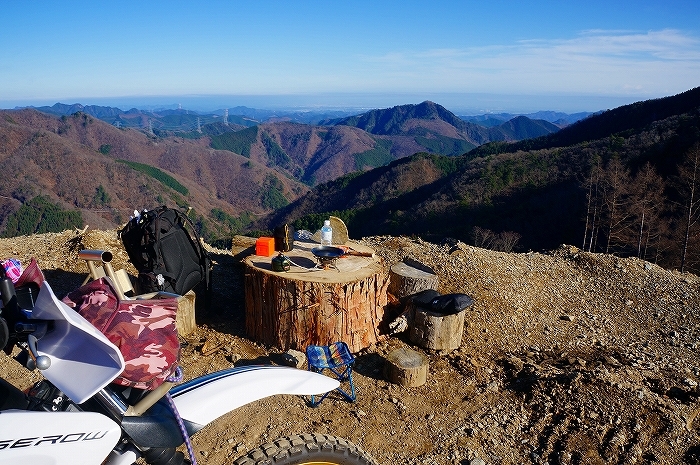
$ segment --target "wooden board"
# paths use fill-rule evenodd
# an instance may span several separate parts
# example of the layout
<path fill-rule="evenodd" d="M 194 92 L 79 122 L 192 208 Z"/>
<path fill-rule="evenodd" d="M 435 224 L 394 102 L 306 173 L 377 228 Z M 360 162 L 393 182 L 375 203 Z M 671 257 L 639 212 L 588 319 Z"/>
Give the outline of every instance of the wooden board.
<path fill-rule="evenodd" d="M 285 350 L 289 349 L 304 350 L 309 345 L 326 345 L 336 341 L 345 341 L 354 353 L 375 343 L 380 339 L 388 282 L 388 273 L 378 257 L 347 256 L 337 259 L 333 268 L 323 269 L 316 267 L 318 261 L 310 250 L 320 244 L 295 242 L 293 250 L 283 254 L 293 263 L 289 271 L 277 272 L 272 270 L 271 257 L 250 256 L 245 259 L 245 282 L 246 334 L 253 340 Z M 373 252 L 370 248 L 349 241 L 348 246 L 359 252 Z"/>
<path fill-rule="evenodd" d="M 194 291 L 190 290 L 185 295 L 177 296 L 177 303 L 178 307 L 176 315 L 176 327 L 179 336 L 187 336 L 196 329 L 195 305 L 196 295 Z M 151 299 L 158 298 L 159 292 L 153 292 L 146 294 L 142 294 L 136 297 L 136 299 Z M 166 297 L 170 297 L 174 294 L 167 294 Z"/>
<path fill-rule="evenodd" d="M 343 221 L 339 218 L 334 216 L 329 217 L 331 227 L 333 231 L 332 242 L 334 244 L 345 245 L 349 239 L 348 231 L 347 227 Z"/>

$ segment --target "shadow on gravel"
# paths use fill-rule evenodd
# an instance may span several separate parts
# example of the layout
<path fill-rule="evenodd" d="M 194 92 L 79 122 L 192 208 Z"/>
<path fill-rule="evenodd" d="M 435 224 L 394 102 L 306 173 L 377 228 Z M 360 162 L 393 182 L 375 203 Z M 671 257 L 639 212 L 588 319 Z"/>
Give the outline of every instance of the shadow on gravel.
<path fill-rule="evenodd" d="M 355 362 L 354 371 L 366 377 L 378 380 L 384 380 L 383 370 L 385 359 L 377 353 L 368 353 L 366 354 L 357 356 Z"/>
<path fill-rule="evenodd" d="M 273 365 L 273 360 L 271 356 L 260 356 L 253 359 L 242 359 L 238 360 L 235 364 L 236 367 L 245 366 Z M 281 362 L 276 364 L 281 365 Z"/>
<path fill-rule="evenodd" d="M 196 319 L 198 325 L 205 325 L 219 332 L 245 338 L 245 308 L 244 275 L 242 265 L 229 254 L 210 254 L 214 264 L 212 272 L 210 290 L 202 283 L 195 287 L 194 291 L 196 295 Z"/>
<path fill-rule="evenodd" d="M 684 463 L 688 465 L 700 465 L 700 445 L 696 445 L 689 448 L 685 453 L 683 457 Z"/>
<path fill-rule="evenodd" d="M 83 283 L 87 275 L 67 271 L 59 269 L 42 269 L 45 279 L 49 284 L 57 297 L 60 299 L 70 292 L 80 287 Z"/>

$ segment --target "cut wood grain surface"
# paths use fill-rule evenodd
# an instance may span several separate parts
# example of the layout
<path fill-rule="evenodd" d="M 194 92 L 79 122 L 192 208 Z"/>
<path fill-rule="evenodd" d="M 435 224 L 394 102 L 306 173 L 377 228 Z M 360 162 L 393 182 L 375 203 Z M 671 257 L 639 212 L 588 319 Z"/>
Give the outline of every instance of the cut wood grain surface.
<path fill-rule="evenodd" d="M 288 272 L 274 272 L 266 257 L 250 256 L 244 260 L 245 268 L 246 332 L 253 340 L 285 350 L 289 349 L 304 350 L 309 344 L 324 345 L 337 341 L 346 342 L 353 353 L 380 341 L 384 310 L 387 300 L 388 273 L 379 258 L 350 256 L 337 259 L 337 268 L 325 269 L 312 269 L 294 265 Z M 284 254 L 295 264 L 313 264 L 314 259 L 309 246 L 297 246 L 295 242 L 294 250 Z M 352 247 L 361 252 L 373 252 L 368 248 L 353 243 Z"/>
<path fill-rule="evenodd" d="M 393 383 L 408 387 L 414 387 L 423 385 L 427 381 L 428 365 L 428 359 L 422 354 L 409 348 L 401 348 L 391 351 L 387 356 L 384 368 L 384 373 L 387 380 Z"/>

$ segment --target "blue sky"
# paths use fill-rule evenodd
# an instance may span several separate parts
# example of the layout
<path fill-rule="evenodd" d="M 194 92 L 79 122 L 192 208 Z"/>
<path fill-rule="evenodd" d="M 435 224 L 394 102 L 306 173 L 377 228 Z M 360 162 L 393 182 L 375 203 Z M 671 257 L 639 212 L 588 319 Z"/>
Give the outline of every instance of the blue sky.
<path fill-rule="evenodd" d="M 380 108 L 432 100 L 455 112 L 597 111 L 637 101 L 677 94 L 700 85 L 700 3 L 696 0 L 584 1 L 424 1 L 271 1 L 72 1 L 4 1 L 0 22 L 0 109 L 28 105 L 50 105 L 57 102 L 134 107 L 182 104 L 183 108 L 211 110 L 242 105 L 259 108 L 314 107 Z"/>

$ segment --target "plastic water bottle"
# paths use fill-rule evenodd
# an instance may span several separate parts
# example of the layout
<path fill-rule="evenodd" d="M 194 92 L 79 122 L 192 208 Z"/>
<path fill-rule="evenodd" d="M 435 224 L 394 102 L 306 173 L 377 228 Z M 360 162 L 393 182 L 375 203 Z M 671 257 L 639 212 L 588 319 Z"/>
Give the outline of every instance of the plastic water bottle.
<path fill-rule="evenodd" d="M 330 220 L 324 220 L 324 224 L 321 230 L 321 246 L 332 246 L 332 228 L 330 225 Z"/>

